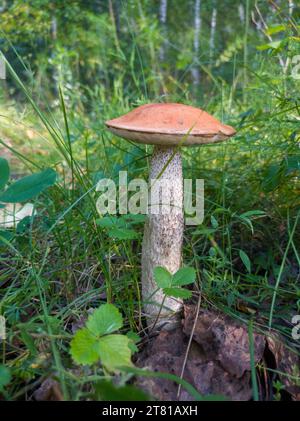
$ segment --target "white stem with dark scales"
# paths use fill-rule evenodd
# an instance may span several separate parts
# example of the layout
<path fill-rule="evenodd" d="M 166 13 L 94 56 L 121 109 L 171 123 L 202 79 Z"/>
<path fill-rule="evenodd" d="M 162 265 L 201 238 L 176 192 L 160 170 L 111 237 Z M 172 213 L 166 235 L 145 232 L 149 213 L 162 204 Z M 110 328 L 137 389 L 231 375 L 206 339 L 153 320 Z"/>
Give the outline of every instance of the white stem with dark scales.
<path fill-rule="evenodd" d="M 142 292 L 145 312 L 148 326 L 154 323 L 159 315 L 157 322 L 157 326 L 167 325 L 176 320 L 183 304 L 180 300 L 170 297 L 165 297 L 163 291 L 158 289 L 153 273 L 155 267 L 160 266 L 165 267 L 170 273 L 174 273 L 180 268 L 182 259 L 182 250 L 184 223 L 183 206 L 183 186 L 181 154 L 172 147 L 155 146 L 151 162 L 150 181 L 152 180 L 152 186 L 159 182 L 163 190 L 163 194 L 158 195 L 160 204 L 164 203 L 164 199 L 169 196 L 170 200 L 170 205 L 169 212 L 165 213 L 161 212 L 157 213 L 157 203 L 153 204 L 149 208 L 149 214 L 145 227 L 142 251 Z M 168 162 L 172 156 L 172 160 Z"/>

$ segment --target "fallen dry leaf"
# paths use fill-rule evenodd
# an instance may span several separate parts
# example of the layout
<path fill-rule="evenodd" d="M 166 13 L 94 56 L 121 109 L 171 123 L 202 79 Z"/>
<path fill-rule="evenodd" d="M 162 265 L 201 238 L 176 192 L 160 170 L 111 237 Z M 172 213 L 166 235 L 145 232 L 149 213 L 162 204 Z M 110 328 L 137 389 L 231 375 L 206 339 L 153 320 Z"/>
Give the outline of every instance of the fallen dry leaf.
<path fill-rule="evenodd" d="M 250 366 L 249 343 L 247 328 L 229 317 L 220 314 L 211 310 L 202 310 L 199 315 L 194 332 L 192 344 L 189 352 L 184 374 L 184 379 L 191 383 L 202 395 L 222 395 L 232 400 L 250 400 L 252 395 L 250 376 Z M 196 311 L 194 306 L 187 306 L 185 310 L 185 318 L 183 322 L 183 327 L 178 327 L 171 332 L 161 331 L 140 355 L 137 362 L 138 366 L 145 367 L 151 370 L 172 373 L 180 377 L 189 338 L 191 334 Z M 170 381 L 157 378 L 140 378 L 135 383 L 151 395 L 161 400 L 189 400 L 193 399 L 182 387 L 180 397 L 177 398 L 178 385 Z M 255 348 L 255 362 L 261 361 L 265 346 L 265 340 L 263 336 L 254 334 Z"/>
<path fill-rule="evenodd" d="M 36 401 L 63 401 L 63 396 L 59 383 L 55 380 L 51 378 L 47 378 L 47 379 L 43 381 L 39 388 L 34 392 L 33 396 Z"/>
<path fill-rule="evenodd" d="M 205 310 L 201 310 L 198 319 L 194 333 L 193 338 L 203 349 L 208 358 L 217 360 L 225 370 L 239 378 L 242 377 L 245 371 L 250 371 L 250 364 L 249 341 L 247 327 L 239 323 L 230 317 L 226 315 L 219 313 Z M 185 306 L 185 317 L 183 327 L 184 332 L 188 337 L 191 333 L 195 317 L 195 309 L 191 306 Z M 255 361 L 261 361 L 265 346 L 265 340 L 263 336 L 258 334 L 254 334 L 254 341 Z"/>
<path fill-rule="evenodd" d="M 283 374 L 279 374 L 280 380 L 284 385 L 287 392 L 291 395 L 293 399 L 299 401 L 300 399 L 300 360 L 299 355 L 292 351 L 284 345 L 282 338 L 278 335 L 268 336 L 267 335 L 266 339 L 269 350 L 271 351 L 274 357 L 276 364 L 276 370 Z"/>

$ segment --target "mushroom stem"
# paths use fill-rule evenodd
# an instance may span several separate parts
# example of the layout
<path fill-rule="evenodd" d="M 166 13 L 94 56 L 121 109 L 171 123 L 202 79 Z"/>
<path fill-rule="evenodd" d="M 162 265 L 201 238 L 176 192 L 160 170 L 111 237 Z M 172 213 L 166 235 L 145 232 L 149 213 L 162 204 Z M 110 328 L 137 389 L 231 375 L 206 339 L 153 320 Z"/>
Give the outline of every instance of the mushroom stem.
<path fill-rule="evenodd" d="M 142 293 L 147 323 L 149 327 L 155 322 L 157 326 L 169 326 L 174 324 L 182 307 L 181 300 L 170 297 L 166 297 L 161 289 L 159 290 L 154 278 L 154 268 L 158 266 L 165 267 L 170 273 L 174 273 L 181 267 L 184 222 L 183 207 L 183 186 L 181 154 L 172 147 L 155 146 L 151 161 L 150 179 L 151 195 L 148 217 L 145 226 L 142 250 Z"/>

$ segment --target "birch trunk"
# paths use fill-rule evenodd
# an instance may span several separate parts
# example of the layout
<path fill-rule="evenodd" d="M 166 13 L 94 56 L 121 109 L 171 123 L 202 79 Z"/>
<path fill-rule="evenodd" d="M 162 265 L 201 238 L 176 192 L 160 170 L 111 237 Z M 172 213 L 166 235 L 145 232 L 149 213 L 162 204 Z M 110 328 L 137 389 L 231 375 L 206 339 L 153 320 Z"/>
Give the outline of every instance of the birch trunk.
<path fill-rule="evenodd" d="M 164 61 L 165 60 L 166 40 L 166 35 L 167 37 L 166 30 L 167 10 L 168 4 L 168 0 L 161 0 L 160 2 L 159 15 L 159 19 L 162 29 L 162 34 L 164 38 L 164 40 L 160 49 L 159 54 L 160 61 Z"/>
<path fill-rule="evenodd" d="M 200 43 L 200 39 L 199 41 L 200 36 L 201 26 L 201 17 L 200 12 L 201 0 L 195 0 L 194 13 L 194 57 L 192 69 L 191 74 L 192 72 L 192 79 L 194 87 L 198 87 L 200 83 L 199 57 Z"/>
<path fill-rule="evenodd" d="M 244 24 L 245 18 L 245 10 L 243 4 L 239 4 L 238 9 L 238 13 L 241 23 Z"/>
<path fill-rule="evenodd" d="M 210 62 L 212 61 L 214 56 L 215 42 L 216 25 L 217 21 L 217 9 L 214 7 L 212 12 L 211 23 L 210 39 L 209 43 L 210 53 Z"/>
<path fill-rule="evenodd" d="M 51 30 L 52 46 L 51 57 L 54 63 L 55 55 L 55 46 L 57 38 L 57 20 L 56 16 L 52 16 L 51 21 Z M 57 68 L 57 64 L 52 63 L 52 70 L 53 90 L 55 95 L 59 94 L 58 93 L 58 89 L 57 85 L 59 82 L 59 72 Z"/>

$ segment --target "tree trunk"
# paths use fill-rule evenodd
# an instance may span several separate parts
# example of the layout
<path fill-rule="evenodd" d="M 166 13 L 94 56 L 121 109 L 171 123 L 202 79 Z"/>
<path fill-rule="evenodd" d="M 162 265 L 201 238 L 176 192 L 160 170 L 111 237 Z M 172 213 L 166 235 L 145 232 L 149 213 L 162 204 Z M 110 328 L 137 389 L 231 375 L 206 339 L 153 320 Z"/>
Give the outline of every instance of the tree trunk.
<path fill-rule="evenodd" d="M 245 12 L 243 4 L 239 4 L 238 8 L 238 12 L 241 23 L 244 24 L 245 20 Z"/>
<path fill-rule="evenodd" d="M 293 1 L 294 0 L 289 0 L 289 14 L 290 18 L 292 16 L 295 5 Z"/>
<path fill-rule="evenodd" d="M 192 69 L 192 79 L 194 87 L 196 88 L 199 86 L 200 82 L 199 58 L 200 39 L 201 21 L 200 8 L 201 4 L 201 0 L 195 0 L 194 11 L 194 57 Z"/>
<path fill-rule="evenodd" d="M 166 33 L 166 28 L 167 12 L 168 0 L 160 0 L 159 16 L 159 20 L 162 28 L 162 34 L 164 38 L 164 42 L 163 42 L 159 52 L 159 55 L 160 61 L 164 61 L 165 59 L 166 42 L 166 38 L 167 34 Z"/>
<path fill-rule="evenodd" d="M 214 57 L 215 41 L 216 25 L 217 21 L 217 10 L 214 6 L 212 13 L 211 22 L 210 40 L 209 44 L 210 52 L 210 65 L 213 58 Z"/>
<path fill-rule="evenodd" d="M 51 57 L 53 61 L 52 67 L 52 71 L 53 89 L 54 95 L 57 96 L 58 94 L 58 86 L 57 86 L 59 82 L 59 72 L 55 63 L 54 65 L 55 55 L 55 46 L 57 38 L 57 19 L 55 15 L 53 15 L 51 19 L 51 32 L 52 46 Z"/>

